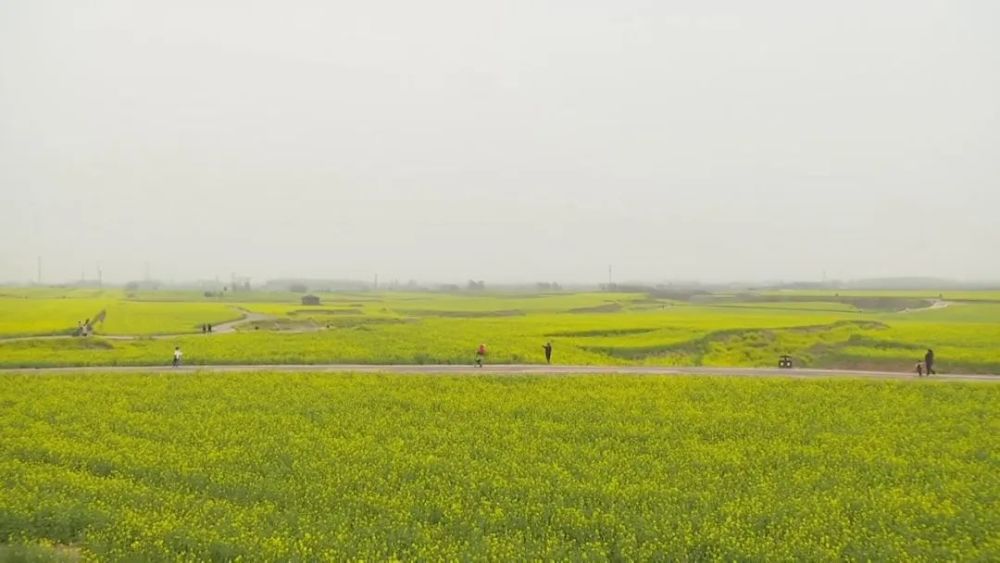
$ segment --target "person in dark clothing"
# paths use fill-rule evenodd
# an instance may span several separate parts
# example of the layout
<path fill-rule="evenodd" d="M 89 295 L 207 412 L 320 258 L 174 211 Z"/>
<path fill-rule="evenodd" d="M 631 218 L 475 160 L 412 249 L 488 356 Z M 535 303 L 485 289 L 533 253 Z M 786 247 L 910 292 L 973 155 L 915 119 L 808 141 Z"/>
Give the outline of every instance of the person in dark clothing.
<path fill-rule="evenodd" d="M 936 375 L 936 372 L 933 368 L 935 359 L 933 349 L 928 349 L 926 353 L 924 358 L 924 362 L 925 370 L 927 375 Z"/>
<path fill-rule="evenodd" d="M 551 364 L 552 346 L 551 342 L 547 342 L 543 347 L 547 364 Z"/>

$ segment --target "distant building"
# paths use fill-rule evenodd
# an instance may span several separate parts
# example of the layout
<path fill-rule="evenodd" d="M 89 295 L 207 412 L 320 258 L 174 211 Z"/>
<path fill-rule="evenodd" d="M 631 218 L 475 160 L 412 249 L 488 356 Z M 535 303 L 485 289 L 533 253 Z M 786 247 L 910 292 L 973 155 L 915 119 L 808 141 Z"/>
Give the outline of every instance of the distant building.
<path fill-rule="evenodd" d="M 301 301 L 302 305 L 315 306 L 320 305 L 320 297 L 313 295 L 306 295 L 301 297 Z"/>

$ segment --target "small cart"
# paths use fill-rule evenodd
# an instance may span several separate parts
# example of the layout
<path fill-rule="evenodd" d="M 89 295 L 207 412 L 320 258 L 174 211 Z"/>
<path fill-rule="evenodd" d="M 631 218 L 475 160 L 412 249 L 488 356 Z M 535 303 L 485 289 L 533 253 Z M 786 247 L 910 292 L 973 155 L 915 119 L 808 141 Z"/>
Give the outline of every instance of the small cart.
<path fill-rule="evenodd" d="M 783 355 L 779 357 L 778 367 L 782 369 L 793 369 L 793 363 L 792 358 L 788 355 Z"/>

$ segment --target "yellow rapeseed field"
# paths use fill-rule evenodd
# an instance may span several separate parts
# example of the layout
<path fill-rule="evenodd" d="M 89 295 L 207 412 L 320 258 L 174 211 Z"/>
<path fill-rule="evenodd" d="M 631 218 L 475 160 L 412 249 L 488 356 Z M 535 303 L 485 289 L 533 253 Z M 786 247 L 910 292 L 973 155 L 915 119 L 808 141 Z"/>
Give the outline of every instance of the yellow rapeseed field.
<path fill-rule="evenodd" d="M 1000 387 L 990 384 L 608 376 L 531 377 L 346 375 L 245 373 L 185 375 L 0 375 L 0 557 L 80 557 L 98 560 L 523 560 L 996 560 L 1000 555 L 1000 426 Z"/>

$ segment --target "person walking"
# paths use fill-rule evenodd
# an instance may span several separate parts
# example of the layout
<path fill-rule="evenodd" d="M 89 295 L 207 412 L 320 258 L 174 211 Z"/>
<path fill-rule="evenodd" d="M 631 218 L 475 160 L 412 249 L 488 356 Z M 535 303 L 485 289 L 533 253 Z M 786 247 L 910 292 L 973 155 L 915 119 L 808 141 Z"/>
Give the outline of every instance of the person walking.
<path fill-rule="evenodd" d="M 934 353 L 932 349 L 928 349 L 924 357 L 924 363 L 925 371 L 927 375 L 936 375 L 936 371 L 933 369 L 935 358 Z"/>
<path fill-rule="evenodd" d="M 176 346 L 173 355 L 173 361 L 172 363 L 173 367 L 177 367 L 180 365 L 182 357 L 182 353 L 179 346 Z"/>
<path fill-rule="evenodd" d="M 548 341 L 543 347 L 547 364 L 551 364 L 552 348 L 551 341 Z"/>
<path fill-rule="evenodd" d="M 481 343 L 478 348 L 476 352 L 476 359 L 475 359 L 477 367 L 482 368 L 484 359 L 487 352 L 485 345 Z"/>

